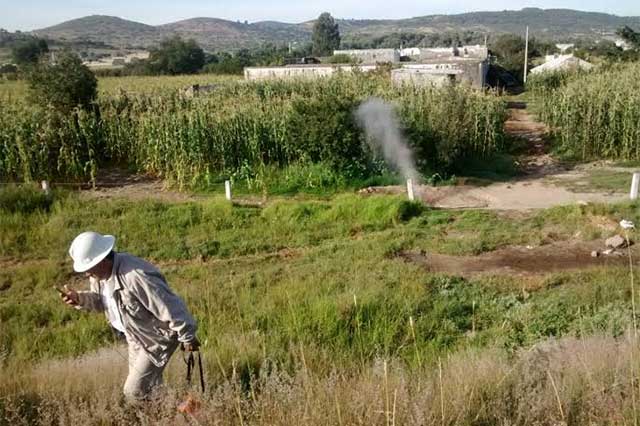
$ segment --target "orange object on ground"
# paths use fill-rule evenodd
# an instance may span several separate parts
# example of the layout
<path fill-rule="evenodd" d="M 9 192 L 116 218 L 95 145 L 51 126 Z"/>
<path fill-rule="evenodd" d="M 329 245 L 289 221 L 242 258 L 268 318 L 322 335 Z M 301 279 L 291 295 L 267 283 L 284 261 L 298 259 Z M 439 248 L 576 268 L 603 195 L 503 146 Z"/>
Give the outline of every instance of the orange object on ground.
<path fill-rule="evenodd" d="M 183 402 L 178 405 L 178 412 L 185 414 L 194 415 L 201 407 L 201 402 L 194 397 L 194 396 L 189 394 Z"/>

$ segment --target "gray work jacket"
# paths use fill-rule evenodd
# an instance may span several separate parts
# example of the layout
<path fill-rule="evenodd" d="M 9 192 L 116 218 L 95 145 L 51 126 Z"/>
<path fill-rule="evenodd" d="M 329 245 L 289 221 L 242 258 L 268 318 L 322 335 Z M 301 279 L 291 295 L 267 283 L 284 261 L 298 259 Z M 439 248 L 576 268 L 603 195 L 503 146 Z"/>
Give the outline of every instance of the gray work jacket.
<path fill-rule="evenodd" d="M 128 339 L 132 339 L 141 346 L 154 364 L 160 367 L 166 364 L 179 342 L 190 342 L 195 339 L 196 324 L 183 302 L 169 287 L 164 277 L 156 267 L 141 259 L 126 253 L 115 253 L 112 276 L 115 280 L 113 296 Z M 104 312 L 106 308 L 103 304 L 98 280 L 90 280 L 90 291 L 79 292 L 79 308 L 91 311 Z"/>

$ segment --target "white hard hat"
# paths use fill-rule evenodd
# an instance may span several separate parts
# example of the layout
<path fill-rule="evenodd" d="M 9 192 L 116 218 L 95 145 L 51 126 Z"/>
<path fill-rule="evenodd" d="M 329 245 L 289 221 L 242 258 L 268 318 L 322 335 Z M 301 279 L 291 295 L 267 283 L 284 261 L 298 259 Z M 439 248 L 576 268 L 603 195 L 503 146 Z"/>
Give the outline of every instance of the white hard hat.
<path fill-rule="evenodd" d="M 112 250 L 115 244 L 115 237 L 111 235 L 102 235 L 98 233 L 89 231 L 82 233 L 75 238 L 70 246 L 69 253 L 74 261 L 73 267 L 76 272 L 84 272 L 90 269 L 102 261 Z"/>

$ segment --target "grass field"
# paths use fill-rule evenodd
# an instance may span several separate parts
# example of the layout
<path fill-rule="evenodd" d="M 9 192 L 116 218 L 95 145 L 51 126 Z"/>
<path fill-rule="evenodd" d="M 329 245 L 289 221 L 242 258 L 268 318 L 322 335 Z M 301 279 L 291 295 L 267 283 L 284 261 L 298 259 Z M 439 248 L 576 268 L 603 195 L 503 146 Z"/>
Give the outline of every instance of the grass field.
<path fill-rule="evenodd" d="M 53 200 L 26 188 L 0 190 L 0 358 L 3 372 L 0 393 L 0 424 L 65 424 L 176 424 L 174 399 L 184 395 L 182 362 L 176 358 L 169 372 L 170 395 L 161 406 L 135 413 L 122 407 L 119 394 L 127 363 L 117 355 L 73 361 L 67 359 L 113 343 L 104 318 L 71 311 L 61 304 L 51 286 L 67 283 L 80 289 L 86 283 L 72 274 L 66 250 L 74 235 L 87 229 L 118 235 L 117 248 L 157 262 L 176 291 L 184 297 L 199 322 L 209 387 L 199 421 L 223 424 L 284 424 L 292 421 L 311 424 L 371 424 L 530 424 L 533 418 L 540 424 L 634 421 L 630 380 L 639 365 L 628 333 L 632 310 L 627 267 L 611 265 L 585 270 L 522 276 L 506 274 L 467 276 L 436 274 L 400 255 L 404 252 L 479 254 L 510 245 L 536 246 L 565 241 L 587 242 L 615 232 L 601 226 L 603 220 L 640 219 L 636 204 L 573 206 L 511 216 L 485 211 L 438 211 L 394 197 L 343 194 L 321 199 L 275 199 L 263 208 L 235 206 L 215 197 L 184 203 L 121 200 L 99 201 L 79 197 L 76 193 L 55 192 Z"/>

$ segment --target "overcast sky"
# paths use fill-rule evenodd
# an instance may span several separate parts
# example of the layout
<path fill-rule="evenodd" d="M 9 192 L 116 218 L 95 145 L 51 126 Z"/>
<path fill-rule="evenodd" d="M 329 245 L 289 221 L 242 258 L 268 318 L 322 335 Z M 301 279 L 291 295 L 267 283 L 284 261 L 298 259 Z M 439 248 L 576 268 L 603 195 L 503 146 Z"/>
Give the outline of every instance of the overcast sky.
<path fill-rule="evenodd" d="M 447 1 L 443 0 L 369 0 L 365 1 L 345 0 L 221 0 L 214 1 L 194 0 L 148 0 L 142 1 L 128 0 L 99 0 L 87 1 L 71 0 L 61 1 L 39 0 L 0 0 L 0 27 L 11 31 L 20 30 L 27 31 L 57 24 L 67 20 L 94 14 L 111 15 L 153 25 L 161 24 L 194 17 L 214 17 L 232 20 L 249 21 L 273 20 L 295 23 L 313 19 L 326 10 L 337 18 L 403 18 L 435 14 L 449 14 L 485 10 L 516 10 L 523 7 L 564 8 L 611 13 L 617 15 L 640 16 L 640 0 L 539 0 L 535 1 L 513 0 L 486 0 L 482 2 L 466 0 Z"/>

